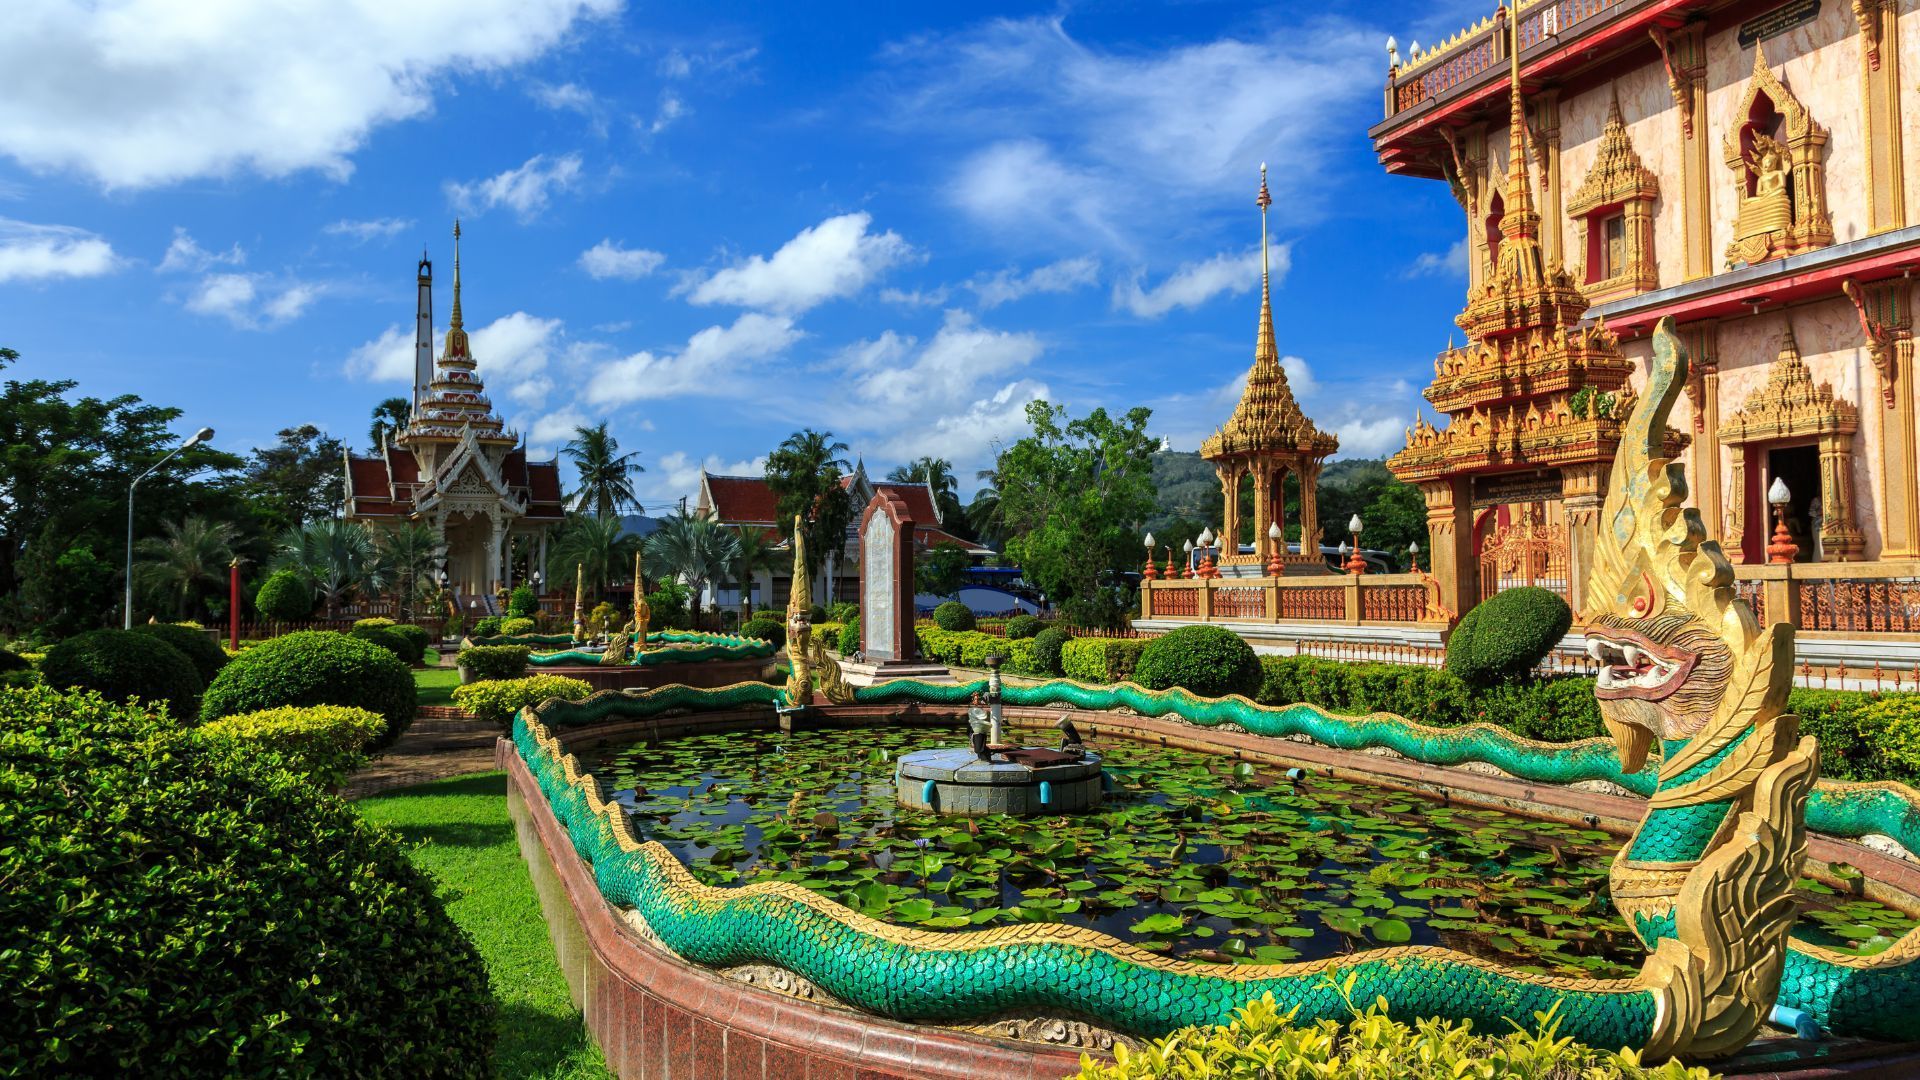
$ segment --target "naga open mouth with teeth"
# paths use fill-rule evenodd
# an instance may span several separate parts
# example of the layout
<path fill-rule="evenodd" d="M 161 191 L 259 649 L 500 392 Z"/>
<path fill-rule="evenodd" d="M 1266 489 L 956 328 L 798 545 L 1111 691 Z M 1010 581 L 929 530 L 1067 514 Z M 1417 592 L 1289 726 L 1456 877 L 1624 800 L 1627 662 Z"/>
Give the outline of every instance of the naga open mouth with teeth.
<path fill-rule="evenodd" d="M 1603 699 L 1637 698 L 1651 701 L 1665 699 L 1682 685 L 1698 661 L 1697 654 L 1657 644 L 1632 631 L 1614 630 L 1611 637 L 1591 631 L 1587 634 L 1587 652 L 1600 666 L 1596 682 L 1596 697 Z"/>

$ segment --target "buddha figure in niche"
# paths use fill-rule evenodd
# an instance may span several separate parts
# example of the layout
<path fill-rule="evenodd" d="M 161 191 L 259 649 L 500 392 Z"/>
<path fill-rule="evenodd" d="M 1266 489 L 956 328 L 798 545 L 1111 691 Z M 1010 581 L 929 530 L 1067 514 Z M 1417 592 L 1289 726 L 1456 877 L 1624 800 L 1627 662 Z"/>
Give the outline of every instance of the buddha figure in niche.
<path fill-rule="evenodd" d="M 1741 155 L 1750 176 L 1751 194 L 1741 199 L 1736 236 L 1743 238 L 1789 228 L 1792 224 L 1792 204 L 1790 188 L 1791 156 L 1784 145 L 1762 132 L 1752 134 L 1750 147 Z"/>

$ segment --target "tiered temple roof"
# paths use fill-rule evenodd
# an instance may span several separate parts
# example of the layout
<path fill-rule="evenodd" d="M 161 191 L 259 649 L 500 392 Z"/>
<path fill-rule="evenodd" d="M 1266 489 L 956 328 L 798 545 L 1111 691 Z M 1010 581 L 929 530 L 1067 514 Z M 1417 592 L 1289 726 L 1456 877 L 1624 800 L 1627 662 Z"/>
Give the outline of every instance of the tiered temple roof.
<path fill-rule="evenodd" d="M 460 229 L 457 220 L 454 229 L 455 246 L 453 299 L 450 323 L 434 375 L 405 429 L 397 437 L 402 447 L 419 442 L 458 442 L 470 429 L 482 444 L 516 444 L 518 435 L 504 429 L 504 424 L 493 412 L 475 361 L 463 323 L 459 247 Z"/>

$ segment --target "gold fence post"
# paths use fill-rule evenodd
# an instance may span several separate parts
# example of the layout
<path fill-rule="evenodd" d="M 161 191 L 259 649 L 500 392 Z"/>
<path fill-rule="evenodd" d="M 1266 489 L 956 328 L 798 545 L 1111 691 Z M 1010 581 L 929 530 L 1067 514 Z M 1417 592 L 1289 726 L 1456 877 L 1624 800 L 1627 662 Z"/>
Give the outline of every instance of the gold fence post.
<path fill-rule="evenodd" d="M 1361 620 L 1360 588 L 1362 579 L 1360 575 L 1350 573 L 1344 582 L 1345 622 L 1350 625 L 1358 625 Z"/>
<path fill-rule="evenodd" d="M 1140 591 L 1141 619 L 1152 619 L 1152 599 L 1153 581 L 1142 581 Z"/>
<path fill-rule="evenodd" d="M 1267 621 L 1276 623 L 1280 621 L 1281 615 L 1281 588 L 1277 578 L 1270 580 L 1263 590 L 1265 600 Z"/>
<path fill-rule="evenodd" d="M 1202 579 L 1197 582 L 1196 613 L 1196 618 L 1204 622 L 1212 622 L 1212 609 L 1213 587 L 1212 581 L 1208 579 Z"/>

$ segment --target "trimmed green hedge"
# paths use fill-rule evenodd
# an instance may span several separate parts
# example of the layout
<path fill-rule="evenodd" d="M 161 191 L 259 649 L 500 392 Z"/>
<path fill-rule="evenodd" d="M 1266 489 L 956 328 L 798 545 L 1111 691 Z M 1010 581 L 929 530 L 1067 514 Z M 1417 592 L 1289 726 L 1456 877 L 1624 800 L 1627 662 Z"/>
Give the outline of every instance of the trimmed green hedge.
<path fill-rule="evenodd" d="M 1412 665 L 1343 662 L 1304 656 L 1260 657 L 1263 680 L 1254 700 L 1267 705 L 1313 704 L 1332 712 L 1354 715 L 1387 711 L 1430 726 L 1448 727 L 1477 722 L 1493 723 L 1530 739 L 1559 742 L 1604 735 L 1590 678 L 1566 676 L 1473 689 L 1448 670 Z"/>
<path fill-rule="evenodd" d="M 977 631 L 947 631 L 932 627 L 916 627 L 921 654 L 949 665 L 981 669 L 987 667 L 987 656 L 996 654 L 1003 657 L 1002 670 L 1010 674 L 1040 676 L 1045 674 L 1036 664 L 1032 639 L 1009 640 Z"/>
<path fill-rule="evenodd" d="M 1030 638 L 1035 636 L 1048 625 L 1036 616 L 1022 614 L 1006 619 L 1004 627 L 1004 636 L 1010 639 Z"/>
<path fill-rule="evenodd" d="M 289 569 L 274 572 L 261 586 L 254 597 L 255 610 L 262 616 L 271 621 L 287 622 L 307 619 L 313 613 L 314 599 L 311 588 L 299 574 Z"/>
<path fill-rule="evenodd" d="M 357 625 L 348 632 L 351 637 L 370 642 L 390 652 L 400 661 L 410 665 L 417 662 L 417 649 L 405 636 L 395 632 L 394 626 L 363 626 Z"/>
<path fill-rule="evenodd" d="M 1486 686 L 1525 677 L 1569 631 L 1573 615 L 1565 600 L 1550 590 L 1530 586 L 1504 590 L 1473 607 L 1455 628 L 1447 642 L 1446 667 L 1472 686 Z"/>
<path fill-rule="evenodd" d="M 151 636 L 165 642 L 188 658 L 203 684 L 209 683 L 226 664 L 229 658 L 225 650 L 203 630 L 177 624 L 154 623 L 134 626 L 134 632 Z"/>
<path fill-rule="evenodd" d="M 419 664 L 424 663 L 433 643 L 432 633 L 422 626 L 408 624 L 399 624 L 390 629 L 408 642 L 412 649 L 412 656 L 408 658 L 410 663 Z"/>
<path fill-rule="evenodd" d="M 540 609 L 537 594 L 530 586 L 522 584 L 515 587 L 511 593 L 508 601 L 507 614 L 512 617 L 531 617 L 537 614 Z"/>
<path fill-rule="evenodd" d="M 1222 697 L 1234 694 L 1252 696 L 1262 684 L 1262 671 L 1258 658 L 1246 641 L 1225 627 L 1205 625 L 1184 626 L 1148 641 L 1134 671 L 1132 680 L 1150 689 L 1163 690 L 1178 686 L 1203 697 Z"/>
<path fill-rule="evenodd" d="M 522 707 L 539 704 L 550 699 L 580 701 L 591 695 L 593 689 L 586 681 L 557 675 L 535 675 L 517 679 L 481 681 L 457 687 L 452 691 L 452 699 L 456 705 L 482 719 L 505 728 Z"/>
<path fill-rule="evenodd" d="M 412 865 L 400 841 L 288 771 L 256 769 L 247 753 L 93 695 L 67 695 L 45 688 L 0 692 L 0 876 L 0 985 L 5 985 L 0 1076 L 482 1076 L 488 1071 L 496 1019 L 485 966 L 469 937 L 447 916 L 432 879 Z"/>
<path fill-rule="evenodd" d="M 1062 660 L 1062 650 L 1071 637 L 1065 630 L 1050 626 L 1037 633 L 1033 638 L 1034 662 L 1039 674 L 1051 677 L 1063 675 Z"/>
<path fill-rule="evenodd" d="M 232 744 L 250 755 L 270 758 L 326 789 L 339 787 L 353 770 L 365 763 L 364 748 L 385 729 L 386 722 L 382 716 L 361 708 L 325 705 L 308 707 L 285 707 L 226 716 L 197 728 L 202 739 Z"/>
<path fill-rule="evenodd" d="M 204 685 L 191 659 L 160 637 L 121 629 L 100 629 L 70 637 L 53 646 L 39 665 L 43 683 L 56 689 L 77 688 L 96 691 L 117 703 L 130 697 L 164 705 L 173 717 L 190 723 L 198 710 Z"/>
<path fill-rule="evenodd" d="M 1141 639 L 1091 638 L 1073 638 L 1064 644 L 1061 654 L 1061 667 L 1065 677 L 1082 681 L 1099 683 L 1127 681 L 1131 678 L 1147 642 Z"/>
<path fill-rule="evenodd" d="M 740 627 L 739 634 L 744 637 L 772 642 L 777 647 L 785 646 L 787 631 L 785 624 L 781 621 L 762 617 L 757 617 L 750 620 Z"/>
<path fill-rule="evenodd" d="M 837 643 L 840 654 L 849 658 L 861 650 L 861 617 L 857 610 L 844 623 L 840 630 Z"/>
<path fill-rule="evenodd" d="M 938 605 L 933 612 L 933 621 L 939 629 L 956 632 L 975 630 L 977 621 L 975 615 L 966 605 L 957 601 L 947 601 Z"/>
<path fill-rule="evenodd" d="M 246 651 L 232 660 L 208 688 L 200 710 L 203 723 L 229 715 L 287 706 L 339 705 L 365 708 L 386 718 L 386 729 L 368 747 L 375 752 L 393 744 L 411 724 L 417 712 L 417 696 L 411 671 L 396 655 L 371 642 L 331 631 L 304 631 L 278 637 Z"/>
<path fill-rule="evenodd" d="M 536 629 L 535 619 L 524 617 L 510 617 L 503 620 L 499 627 L 498 633 L 503 636 L 511 636 L 534 633 Z"/>
<path fill-rule="evenodd" d="M 470 646 L 459 651 L 455 656 L 456 665 L 468 668 L 477 680 L 502 680 L 519 678 L 525 673 L 532 650 L 528 645 L 492 645 L 488 646 Z"/>
<path fill-rule="evenodd" d="M 500 616 L 488 616 L 480 619 L 475 623 L 471 631 L 471 636 L 477 638 L 499 636 L 501 632 L 501 626 L 507 620 Z"/>

